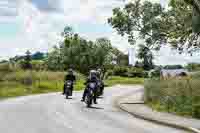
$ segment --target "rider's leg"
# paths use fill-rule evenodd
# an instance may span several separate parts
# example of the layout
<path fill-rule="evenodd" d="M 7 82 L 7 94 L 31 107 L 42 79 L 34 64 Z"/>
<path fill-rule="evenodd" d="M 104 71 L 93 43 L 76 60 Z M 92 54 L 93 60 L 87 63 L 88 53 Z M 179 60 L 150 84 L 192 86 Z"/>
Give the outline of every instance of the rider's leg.
<path fill-rule="evenodd" d="M 97 90 L 94 91 L 94 96 L 93 101 L 94 99 L 94 104 L 97 104 Z"/>
<path fill-rule="evenodd" d="M 82 100 L 80 101 L 85 101 L 85 98 L 87 93 L 87 89 L 86 87 L 83 93 Z"/>

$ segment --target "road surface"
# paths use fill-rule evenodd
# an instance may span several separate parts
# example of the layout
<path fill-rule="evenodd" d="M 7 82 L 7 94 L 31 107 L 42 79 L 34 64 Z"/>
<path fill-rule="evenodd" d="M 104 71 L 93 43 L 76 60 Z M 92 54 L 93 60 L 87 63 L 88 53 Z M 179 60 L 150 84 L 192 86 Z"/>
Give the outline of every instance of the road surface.
<path fill-rule="evenodd" d="M 29 96 L 17 98 L 6 100 L 0 102 L 0 132 L 3 133 L 184 133 L 183 131 L 159 125 L 136 118 L 118 109 L 113 106 L 113 101 L 117 96 L 126 94 L 133 91 L 137 86 L 133 87 L 123 86 L 117 86 L 106 89 L 105 94 L 103 99 L 99 99 L 97 103 L 100 103 L 93 108 L 86 108 L 84 103 L 80 102 L 81 96 L 81 92 L 75 92 L 72 99 L 66 100 L 60 93 L 46 94 L 34 96 Z"/>

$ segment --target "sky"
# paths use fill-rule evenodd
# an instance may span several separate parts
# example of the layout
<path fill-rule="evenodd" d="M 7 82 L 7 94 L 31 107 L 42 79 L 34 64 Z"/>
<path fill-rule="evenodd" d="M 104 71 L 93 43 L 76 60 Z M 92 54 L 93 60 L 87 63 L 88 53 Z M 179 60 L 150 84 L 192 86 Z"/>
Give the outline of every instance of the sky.
<path fill-rule="evenodd" d="M 126 38 L 119 36 L 116 32 L 111 26 L 107 24 L 107 20 L 112 14 L 112 9 L 116 7 L 123 7 L 126 2 L 123 0 L 0 0 L 0 59 L 6 59 L 13 56 L 18 55 L 24 54 L 26 50 L 31 50 L 33 52 L 37 51 L 41 51 L 45 52 L 48 51 L 61 40 L 60 34 L 63 29 L 66 25 L 72 26 L 75 32 L 88 39 L 93 40 L 100 37 L 105 37 L 109 38 L 114 46 L 125 52 L 131 47 L 128 43 Z M 178 64 L 176 63 L 184 64 L 188 62 L 195 62 L 200 61 L 200 57 L 196 56 L 191 57 L 186 55 L 179 55 L 172 51 L 167 47 L 165 47 L 161 49 L 161 51 L 156 53 L 155 63 L 160 64 Z M 163 6 L 167 4 L 167 0 L 150 0 L 156 2 L 160 2 Z"/>

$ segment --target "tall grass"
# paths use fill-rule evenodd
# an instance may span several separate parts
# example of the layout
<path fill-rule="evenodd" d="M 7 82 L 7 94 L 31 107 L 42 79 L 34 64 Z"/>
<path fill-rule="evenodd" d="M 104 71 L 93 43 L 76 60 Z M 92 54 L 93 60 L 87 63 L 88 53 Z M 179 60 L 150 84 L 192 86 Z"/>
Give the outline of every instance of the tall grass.
<path fill-rule="evenodd" d="M 41 71 L 25 71 L 20 69 L 14 70 L 10 69 L 8 70 L 6 65 L 3 66 L 0 66 L 0 99 L 3 98 L 19 96 L 42 93 L 55 92 L 57 92 L 62 91 L 64 83 L 64 77 L 66 73 L 64 72 Z M 113 76 L 109 78 L 109 79 L 105 81 L 107 86 L 111 86 L 117 84 L 142 84 L 143 82 L 143 78 L 125 78 Z M 84 82 L 86 77 L 80 73 L 76 73 L 77 81 L 76 81 L 74 89 L 77 90 L 81 90 L 85 88 Z"/>
<path fill-rule="evenodd" d="M 145 84 L 145 96 L 144 94 L 145 101 L 155 109 L 157 109 L 161 111 L 166 111 L 175 113 L 180 115 L 196 117 L 196 118 L 200 118 L 200 79 L 192 77 L 188 77 L 186 78 L 173 78 L 165 80 L 157 79 L 151 79 L 146 81 Z"/>
<path fill-rule="evenodd" d="M 131 78 L 125 77 L 115 76 L 111 76 L 108 78 L 109 79 L 105 81 L 106 86 L 111 86 L 117 84 L 143 84 L 144 82 L 144 78 Z"/>
<path fill-rule="evenodd" d="M 61 72 L 41 71 L 27 71 L 20 70 L 16 71 L 12 71 L 10 72 L 4 71 L 0 71 L 0 98 L 12 97 L 17 96 L 27 95 L 40 93 L 55 92 L 62 91 L 63 86 L 64 82 L 64 77 L 66 73 L 65 72 Z M 78 73 L 77 76 L 78 77 L 77 81 L 75 85 L 75 90 L 80 90 L 84 88 L 83 82 L 84 82 L 85 77 L 82 75 Z"/>

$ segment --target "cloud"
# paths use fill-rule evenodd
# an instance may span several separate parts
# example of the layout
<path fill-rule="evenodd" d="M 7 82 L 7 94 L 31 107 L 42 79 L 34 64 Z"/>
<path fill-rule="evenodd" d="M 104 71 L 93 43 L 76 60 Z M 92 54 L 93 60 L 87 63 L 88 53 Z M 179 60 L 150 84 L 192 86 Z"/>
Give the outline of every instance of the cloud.
<path fill-rule="evenodd" d="M 33 52 L 38 51 L 47 51 L 57 44 L 61 39 L 60 34 L 63 29 L 65 25 L 70 25 L 82 36 L 88 39 L 94 40 L 100 37 L 108 37 L 111 41 L 114 46 L 120 49 L 125 52 L 127 52 L 130 46 L 127 41 L 127 38 L 122 37 L 117 34 L 115 30 L 110 27 L 107 23 L 107 18 L 112 15 L 112 9 L 116 7 L 121 7 L 125 4 L 123 0 L 59 0 L 0 0 L 0 26 L 3 26 L 2 23 L 10 23 L 10 24 L 18 27 L 15 36 L 0 39 L 0 56 L 7 58 L 14 56 L 17 54 L 24 54 L 26 50 L 30 50 Z M 177 62 L 178 59 L 181 63 L 188 61 L 190 58 L 186 56 L 184 58 L 177 56 L 169 56 L 170 51 L 163 51 L 160 53 L 167 53 L 165 54 L 159 54 L 161 55 L 155 59 L 157 63 L 165 63 Z M 8 26 L 3 29 L 11 30 L 10 28 L 14 26 Z M 192 59 L 198 60 L 195 55 Z"/>

